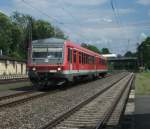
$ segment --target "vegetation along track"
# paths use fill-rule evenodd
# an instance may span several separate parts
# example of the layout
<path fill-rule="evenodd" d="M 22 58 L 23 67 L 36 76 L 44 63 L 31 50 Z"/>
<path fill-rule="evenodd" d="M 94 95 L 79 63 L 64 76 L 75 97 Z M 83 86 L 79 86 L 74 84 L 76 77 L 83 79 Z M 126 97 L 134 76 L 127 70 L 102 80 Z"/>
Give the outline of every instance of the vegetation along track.
<path fill-rule="evenodd" d="M 42 127 L 42 129 L 81 129 L 85 128 L 86 129 L 90 129 L 94 128 L 98 129 L 103 127 L 109 119 L 109 118 L 113 112 L 123 93 L 126 88 L 131 86 L 131 83 L 133 79 L 133 74 L 130 74 L 122 78 L 116 82 L 102 90 L 98 93 L 84 101 L 79 104 L 67 112 L 57 118 L 46 125 L 47 126 Z"/>

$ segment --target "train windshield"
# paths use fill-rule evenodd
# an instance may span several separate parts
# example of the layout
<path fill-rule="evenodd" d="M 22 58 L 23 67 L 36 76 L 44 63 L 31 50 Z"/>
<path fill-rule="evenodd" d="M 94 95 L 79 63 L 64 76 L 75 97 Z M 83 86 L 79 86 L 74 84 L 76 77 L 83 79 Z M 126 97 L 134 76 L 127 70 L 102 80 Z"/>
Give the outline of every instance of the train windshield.
<path fill-rule="evenodd" d="M 63 57 L 63 47 L 61 46 L 57 46 L 59 47 L 55 46 L 51 46 L 51 47 L 49 46 L 45 47 L 37 46 L 33 46 L 32 49 L 32 55 L 33 63 L 49 63 L 53 64 L 62 63 Z"/>
<path fill-rule="evenodd" d="M 32 52 L 33 51 L 32 57 L 35 58 L 46 58 L 50 59 L 55 58 L 62 58 L 62 48 L 33 48 Z"/>

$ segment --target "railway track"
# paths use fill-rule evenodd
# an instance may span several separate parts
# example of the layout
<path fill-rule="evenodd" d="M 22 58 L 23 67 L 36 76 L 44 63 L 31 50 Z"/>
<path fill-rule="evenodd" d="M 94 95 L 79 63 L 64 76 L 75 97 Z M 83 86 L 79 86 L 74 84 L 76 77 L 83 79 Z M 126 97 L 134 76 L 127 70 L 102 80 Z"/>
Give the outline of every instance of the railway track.
<path fill-rule="evenodd" d="M 104 127 L 109 119 L 120 99 L 124 91 L 131 86 L 133 79 L 133 74 L 130 74 L 123 77 L 117 81 L 110 85 L 91 97 L 84 101 L 79 104 L 65 113 L 55 119 L 49 123 L 45 126 L 44 126 L 40 129 L 85 129 L 99 129 Z"/>
<path fill-rule="evenodd" d="M 57 90 L 45 92 L 38 92 L 33 90 L 29 91 L 27 91 L 19 93 L 9 95 L 0 97 L 0 108 L 12 107 L 18 105 L 29 101 L 40 97 L 45 96 L 49 94 L 51 94 L 59 91 L 58 88 Z"/>
<path fill-rule="evenodd" d="M 54 91 L 50 92 L 43 92 L 31 91 L 27 91 L 29 92 L 24 92 L 10 95 L 6 96 L 0 97 L 0 108 L 12 107 L 18 105 L 29 101 L 37 98 L 42 97 L 51 93 L 54 93 Z"/>

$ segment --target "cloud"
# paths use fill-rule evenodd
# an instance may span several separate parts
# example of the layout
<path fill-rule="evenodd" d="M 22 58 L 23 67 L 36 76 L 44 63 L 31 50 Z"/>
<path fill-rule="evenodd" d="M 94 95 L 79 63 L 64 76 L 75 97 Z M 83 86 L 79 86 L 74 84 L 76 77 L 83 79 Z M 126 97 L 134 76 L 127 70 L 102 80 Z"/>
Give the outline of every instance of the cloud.
<path fill-rule="evenodd" d="M 6 13 L 2 10 L 0 10 L 0 12 L 5 14 Z"/>
<path fill-rule="evenodd" d="M 137 0 L 137 3 L 140 4 L 145 5 L 149 5 L 150 4 L 150 0 Z"/>
<path fill-rule="evenodd" d="M 112 22 L 112 19 L 108 18 L 104 18 L 106 17 L 102 18 L 98 18 L 88 19 L 86 20 L 87 24 L 89 21 L 90 23 L 93 22 L 108 22 L 108 23 Z"/>
<path fill-rule="evenodd" d="M 122 15 L 126 14 L 135 13 L 137 11 L 135 9 L 127 8 L 121 8 L 123 9 L 118 9 L 119 14 L 123 14 Z"/>
<path fill-rule="evenodd" d="M 68 4 L 82 6 L 90 6 L 88 5 L 92 6 L 97 5 L 101 5 L 109 1 L 107 0 L 63 0 L 63 2 Z"/>
<path fill-rule="evenodd" d="M 147 37 L 147 35 L 146 34 L 142 32 L 140 35 L 140 41 L 144 41 Z"/>
<path fill-rule="evenodd" d="M 37 2 L 37 0 L 23 0 L 28 3 L 28 5 L 22 2 L 22 0 L 12 0 L 12 8 L 22 13 L 29 14 L 38 19 L 42 19 L 50 21 L 50 22 L 59 27 L 64 31 L 66 35 L 69 35 L 70 39 L 78 43 L 82 43 L 83 42 L 93 44 L 100 48 L 105 47 L 107 47 L 112 50 L 112 52 L 120 53 L 124 53 L 126 51 L 126 47 L 128 39 L 132 41 L 131 43 L 133 47 L 128 47 L 133 50 L 136 46 L 135 43 L 137 43 L 137 39 L 139 39 L 139 35 L 143 32 L 145 32 L 141 28 L 130 25 L 123 27 L 121 27 L 116 24 L 116 20 L 113 13 L 111 8 L 107 6 L 109 5 L 110 0 L 41 0 Z M 123 19 L 129 16 L 133 13 L 138 12 L 133 8 L 127 7 L 129 8 L 118 8 L 118 11 L 123 22 L 124 23 L 128 22 L 128 19 Z M 57 23 L 60 22 L 64 24 Z M 142 0 L 137 0 L 140 1 Z"/>

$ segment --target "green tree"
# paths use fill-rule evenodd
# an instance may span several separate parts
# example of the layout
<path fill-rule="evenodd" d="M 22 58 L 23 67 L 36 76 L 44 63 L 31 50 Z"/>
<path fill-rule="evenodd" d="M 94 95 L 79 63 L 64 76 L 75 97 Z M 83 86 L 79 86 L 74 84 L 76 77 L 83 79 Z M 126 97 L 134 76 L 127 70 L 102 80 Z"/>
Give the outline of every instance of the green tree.
<path fill-rule="evenodd" d="M 13 23 L 12 30 L 12 42 L 13 42 L 10 47 L 10 55 L 11 57 L 15 57 L 19 59 L 22 59 L 23 54 L 22 56 L 21 53 L 20 49 L 21 49 L 20 45 L 23 38 L 23 32 L 21 28 L 15 23 Z"/>
<path fill-rule="evenodd" d="M 68 39 L 68 38 L 63 32 L 60 28 L 56 27 L 54 27 L 54 31 L 55 35 L 54 37 L 62 39 Z"/>
<path fill-rule="evenodd" d="M 10 51 L 10 47 L 13 42 L 12 41 L 12 29 L 11 31 L 12 26 L 11 21 L 8 16 L 7 16 L 4 14 L 0 12 L 0 48 L 3 52 L 5 55 L 9 55 Z"/>
<path fill-rule="evenodd" d="M 130 51 L 127 51 L 124 55 L 124 57 L 136 57 L 137 55 L 137 53 L 134 53 Z"/>
<path fill-rule="evenodd" d="M 12 20 L 16 27 L 15 29 L 17 29 L 18 26 L 18 33 L 20 30 L 20 36 L 21 38 L 19 39 L 20 41 L 17 45 L 19 47 L 18 52 L 18 56 L 19 54 L 21 58 L 26 59 L 27 57 L 27 51 L 29 42 L 31 42 L 32 38 L 32 28 L 34 20 L 34 18 L 33 17 L 29 15 L 25 15 L 17 12 L 14 12 L 12 16 L 11 15 Z M 16 51 L 14 55 L 17 55 Z M 14 46 L 16 46 L 16 45 L 15 43 Z"/>
<path fill-rule="evenodd" d="M 5 55 L 18 58 L 21 59 L 27 59 L 27 51 L 29 43 L 33 40 L 42 39 L 46 38 L 55 37 L 64 39 L 68 39 L 67 38 L 64 34 L 58 27 L 54 27 L 48 22 L 44 20 L 35 20 L 32 16 L 23 14 L 16 12 L 15 11 L 11 17 L 9 17 L 2 13 L 0 13 L 0 50 L 2 50 L 4 55 Z"/>
<path fill-rule="evenodd" d="M 54 29 L 50 23 L 46 21 L 42 20 L 36 20 L 38 21 L 34 21 L 33 26 L 33 40 L 39 39 L 50 38 L 50 37 L 54 37 L 54 33 L 55 35 L 54 30 Z"/>
<path fill-rule="evenodd" d="M 150 37 L 148 37 L 139 45 L 138 50 L 139 60 L 142 66 L 144 65 L 145 67 L 150 69 Z"/>
<path fill-rule="evenodd" d="M 110 54 L 109 49 L 107 48 L 102 48 L 101 53 L 104 54 Z"/>
<path fill-rule="evenodd" d="M 88 49 L 97 53 L 102 53 L 100 51 L 96 46 L 84 43 L 82 43 L 81 46 Z"/>

